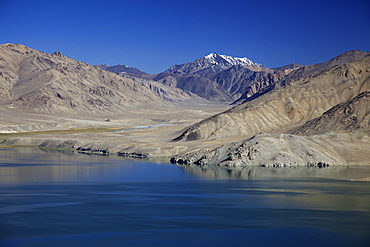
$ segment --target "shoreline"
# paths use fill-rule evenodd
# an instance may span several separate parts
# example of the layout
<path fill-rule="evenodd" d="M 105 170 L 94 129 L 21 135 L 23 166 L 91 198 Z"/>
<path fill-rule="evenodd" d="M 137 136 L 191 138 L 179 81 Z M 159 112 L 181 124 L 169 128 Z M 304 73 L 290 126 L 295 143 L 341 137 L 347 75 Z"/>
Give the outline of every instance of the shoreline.
<path fill-rule="evenodd" d="M 133 128 L 118 132 L 114 130 L 108 131 L 102 130 L 90 132 L 83 131 L 78 133 L 70 130 L 70 133 L 62 132 L 45 132 L 19 134 L 6 138 L 2 137 L 3 141 L 0 143 L 0 147 L 34 147 L 44 149 L 66 150 L 85 154 L 112 155 L 140 159 L 162 159 L 174 164 L 187 166 L 192 165 L 202 166 L 207 165 L 230 168 L 235 167 L 260 166 L 265 168 L 314 167 L 322 168 L 333 166 L 369 165 L 370 155 L 367 151 L 370 147 L 370 143 L 353 137 L 353 133 L 343 132 L 326 133 L 325 135 L 311 136 L 299 136 L 288 134 L 261 134 L 246 140 L 237 141 L 227 140 L 214 140 L 179 142 L 173 142 L 170 135 L 160 141 L 148 141 L 150 135 L 153 139 L 159 135 L 163 135 L 163 131 L 167 131 L 168 126 L 158 126 L 155 133 L 147 133 L 145 128 Z"/>
<path fill-rule="evenodd" d="M 248 179 L 276 178 L 280 179 L 295 178 L 309 179 L 311 177 L 327 179 L 336 179 L 354 182 L 370 182 L 370 165 L 334 165 L 322 167 L 304 165 L 286 166 L 288 167 L 254 165 L 230 167 L 213 165 L 197 165 L 191 164 L 187 165 L 171 164 L 167 159 L 151 157 L 140 157 L 120 156 L 113 153 L 89 152 L 70 149 L 30 146 L 21 146 L 1 145 L 0 143 L 0 151 L 15 150 L 23 155 L 28 153 L 33 154 L 36 149 L 36 154 L 44 153 L 48 155 L 53 155 L 61 153 L 68 155 L 80 155 L 81 160 L 92 155 L 116 159 L 121 158 L 139 162 L 151 162 L 177 166 L 179 167 L 188 173 L 208 179 Z"/>

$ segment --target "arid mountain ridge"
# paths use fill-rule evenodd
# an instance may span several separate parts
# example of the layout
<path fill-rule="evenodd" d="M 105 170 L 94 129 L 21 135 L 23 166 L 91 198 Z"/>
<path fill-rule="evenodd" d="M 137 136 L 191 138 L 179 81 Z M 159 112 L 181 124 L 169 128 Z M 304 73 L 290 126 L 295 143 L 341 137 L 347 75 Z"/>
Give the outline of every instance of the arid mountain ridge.
<path fill-rule="evenodd" d="M 171 162 L 179 164 L 194 165 L 205 166 L 203 165 L 217 164 L 221 166 L 238 166 L 261 165 L 265 167 L 290 167 L 293 165 L 307 165 L 311 167 L 325 167 L 331 165 L 335 165 L 362 164 L 369 165 L 370 135 L 370 91 L 365 91 L 354 98 L 337 105 L 325 112 L 319 117 L 309 121 L 295 129 L 278 133 L 259 133 L 248 139 L 223 145 L 217 148 L 213 149 L 200 150 L 171 158 Z"/>
<path fill-rule="evenodd" d="M 369 53 L 356 50 L 345 53 L 329 61 L 320 64 L 304 66 L 293 64 L 278 68 L 269 69 L 246 58 L 236 58 L 213 53 L 190 63 L 173 66 L 161 74 L 149 75 L 135 68 L 131 68 L 124 65 L 111 66 L 105 65 L 91 66 L 85 63 L 76 61 L 63 55 L 60 51 L 53 54 L 44 53 L 18 44 L 6 44 L 1 46 L 1 80 L 0 87 L 1 103 L 10 106 L 42 112 L 53 111 L 73 111 L 77 110 L 90 111 L 109 111 L 120 105 L 134 105 L 148 102 L 161 101 L 157 96 L 165 101 L 180 102 L 187 101 L 191 102 L 204 99 L 219 102 L 232 102 L 237 103 L 246 102 L 259 96 L 269 91 L 303 78 L 312 77 L 331 67 L 349 63 L 364 57 Z M 122 77 L 117 77 L 113 74 L 104 72 L 104 70 L 112 71 Z M 120 94 L 125 90 L 126 94 Z M 99 71 L 96 67 L 103 69 Z"/>
<path fill-rule="evenodd" d="M 295 165 L 304 165 L 321 167 L 336 164 L 369 164 L 370 136 L 370 56 L 357 51 L 342 55 L 323 64 L 314 65 L 299 69 L 291 73 L 293 79 L 276 85 L 274 89 L 249 102 L 241 104 L 221 113 L 204 120 L 186 129 L 175 141 L 211 141 L 219 139 L 244 138 L 243 140 L 226 144 L 214 149 L 205 149 L 176 156 L 170 160 L 174 163 L 190 165 L 194 164 L 202 166 L 212 164 L 218 164 L 222 166 L 238 166 L 259 165 L 275 167 L 283 167 Z"/>
<path fill-rule="evenodd" d="M 167 70 L 161 73 L 152 75 L 147 75 L 144 71 L 139 75 L 136 73 L 130 73 L 127 67 L 118 66 L 100 67 L 122 75 L 129 75 L 148 79 L 156 81 L 168 86 L 182 89 L 193 93 L 210 101 L 228 103 L 238 104 L 249 101 L 273 89 L 298 79 L 313 76 L 328 68 L 339 65 L 355 61 L 369 54 L 369 53 L 358 50 L 354 50 L 340 55 L 328 61 L 319 64 L 303 66 L 299 64 L 295 63 L 276 68 L 267 68 L 246 58 L 235 58 L 230 56 L 220 55 L 216 53 L 212 53 L 204 57 L 191 62 L 180 65 L 173 65 Z"/>
<path fill-rule="evenodd" d="M 5 44 L 0 47 L 1 78 L 0 85 L 1 104 L 29 111 L 38 112 L 91 112 L 120 111 L 122 106 L 126 106 L 145 105 L 151 102 L 156 102 L 158 105 L 166 103 L 156 95 L 142 86 L 130 80 L 125 79 L 107 71 L 98 69 L 85 63 L 74 60 L 65 56 L 59 52 L 52 54 L 40 52 L 19 44 Z"/>
<path fill-rule="evenodd" d="M 281 79 L 289 69 L 280 69 L 278 68 L 274 70 L 265 68 L 263 65 L 256 63 L 246 58 L 238 58 L 212 53 L 204 57 L 198 59 L 192 62 L 180 65 L 173 65 L 167 70 L 161 73 L 151 75 L 141 74 L 140 77 L 156 81 L 168 86 L 182 89 L 193 93 L 208 100 L 215 102 L 231 103 L 244 95 L 249 97 L 261 89 Z M 121 70 L 117 70 L 117 66 L 107 67 L 103 65 L 97 65 L 105 69 L 112 71 L 123 76 L 129 74 L 132 76 L 139 76 L 129 72 L 127 68 L 121 66 Z"/>
<path fill-rule="evenodd" d="M 276 84 L 276 88 L 268 93 L 264 94 L 252 101 L 236 106 L 225 112 L 212 117 L 188 128 L 177 140 L 187 140 L 217 138 L 235 136 L 252 136 L 258 133 L 263 132 L 280 131 L 284 129 L 289 129 L 302 124 L 309 120 L 318 117 L 332 107 L 355 97 L 362 92 L 370 90 L 370 57 L 369 55 L 356 61 L 328 68 L 319 72 L 315 71 L 313 76 L 303 76 L 296 80 L 282 85 Z"/>
<path fill-rule="evenodd" d="M 174 88 L 169 88 L 153 81 L 148 85 L 144 85 L 131 79 L 122 77 L 117 75 L 65 56 L 59 52 L 51 54 L 41 52 L 19 44 L 6 44 L 0 46 L 0 66 L 1 70 L 0 85 L 0 104 L 8 107 L 21 109 L 34 112 L 82 112 L 89 113 L 125 111 L 129 105 L 133 110 L 135 106 L 142 107 L 164 107 L 169 105 L 168 100 L 176 101 L 199 100 L 199 97 L 183 90 Z"/>

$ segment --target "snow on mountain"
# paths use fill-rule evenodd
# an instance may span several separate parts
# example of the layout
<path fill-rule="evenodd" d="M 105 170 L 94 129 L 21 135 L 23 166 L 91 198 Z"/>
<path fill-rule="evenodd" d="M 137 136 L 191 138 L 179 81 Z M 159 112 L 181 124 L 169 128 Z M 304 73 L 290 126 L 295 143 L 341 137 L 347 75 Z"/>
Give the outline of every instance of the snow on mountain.
<path fill-rule="evenodd" d="M 199 72 L 203 70 L 211 69 L 215 72 L 219 72 L 223 70 L 227 70 L 233 66 L 241 65 L 243 66 L 247 66 L 266 67 L 258 63 L 252 61 L 245 57 L 241 58 L 234 57 L 225 55 L 221 55 L 216 53 L 211 53 L 208 55 L 203 57 L 196 60 L 192 62 L 179 65 L 174 65 L 169 68 L 166 72 L 173 72 L 177 71 L 188 74 L 191 74 Z"/>
<path fill-rule="evenodd" d="M 234 57 L 225 55 L 221 55 L 216 53 L 211 53 L 203 58 L 207 59 L 210 63 L 218 65 L 227 65 L 231 66 L 238 65 L 251 65 L 260 67 L 264 67 L 263 65 L 252 61 L 249 59 L 245 57 L 241 58 Z"/>

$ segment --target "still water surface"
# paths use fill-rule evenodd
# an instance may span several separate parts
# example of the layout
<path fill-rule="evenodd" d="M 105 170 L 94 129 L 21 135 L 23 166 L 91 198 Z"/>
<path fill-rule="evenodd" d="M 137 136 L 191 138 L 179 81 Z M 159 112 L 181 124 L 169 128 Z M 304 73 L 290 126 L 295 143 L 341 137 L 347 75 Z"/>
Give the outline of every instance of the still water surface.
<path fill-rule="evenodd" d="M 234 170 L 217 169 L 212 167 L 182 167 L 160 162 L 132 160 L 115 157 L 94 156 L 28 148 L 0 149 L 0 246 L 370 246 L 370 182 L 349 181 L 353 178 L 370 176 L 370 167 L 354 168 L 343 167 L 315 168 L 263 168 L 257 167 Z"/>

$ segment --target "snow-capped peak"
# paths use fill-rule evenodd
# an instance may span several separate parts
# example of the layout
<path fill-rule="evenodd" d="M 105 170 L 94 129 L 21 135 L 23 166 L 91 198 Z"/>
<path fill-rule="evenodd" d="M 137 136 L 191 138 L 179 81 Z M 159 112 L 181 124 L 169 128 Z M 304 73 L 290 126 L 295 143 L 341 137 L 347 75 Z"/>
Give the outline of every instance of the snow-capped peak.
<path fill-rule="evenodd" d="M 256 63 L 252 61 L 245 57 L 239 58 L 225 55 L 221 55 L 216 53 L 210 53 L 210 54 L 204 57 L 204 58 L 208 60 L 208 62 L 213 63 L 211 64 L 222 65 L 230 66 L 237 65 L 251 65 L 260 67 L 264 67 L 262 64 Z"/>
<path fill-rule="evenodd" d="M 218 56 L 221 56 L 219 54 L 215 53 L 210 53 L 210 54 L 204 57 L 205 58 L 210 60 L 214 59 Z"/>

